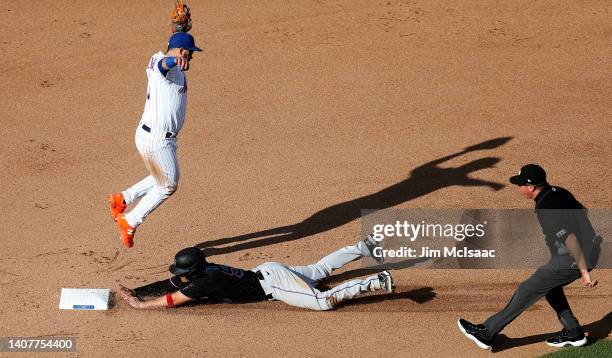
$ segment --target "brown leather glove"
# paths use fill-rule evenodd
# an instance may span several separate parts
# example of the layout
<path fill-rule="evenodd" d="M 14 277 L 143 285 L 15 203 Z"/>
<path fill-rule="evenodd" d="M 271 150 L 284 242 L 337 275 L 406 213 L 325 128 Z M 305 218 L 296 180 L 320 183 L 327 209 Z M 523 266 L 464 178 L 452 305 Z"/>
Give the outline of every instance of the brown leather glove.
<path fill-rule="evenodd" d="M 177 0 L 175 0 L 175 4 L 172 12 L 171 21 L 171 25 L 172 33 L 179 32 L 187 32 L 191 30 L 192 26 L 191 16 L 190 9 L 187 4 L 181 3 Z"/>

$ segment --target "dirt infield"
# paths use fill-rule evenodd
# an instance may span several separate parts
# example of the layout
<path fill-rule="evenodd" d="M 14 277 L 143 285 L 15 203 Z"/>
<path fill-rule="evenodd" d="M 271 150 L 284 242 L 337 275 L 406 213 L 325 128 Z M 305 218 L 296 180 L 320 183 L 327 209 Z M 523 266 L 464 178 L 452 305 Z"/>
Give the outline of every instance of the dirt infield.
<path fill-rule="evenodd" d="M 210 260 L 250 269 L 267 260 L 301 265 L 317 259 L 331 249 L 352 243 L 360 236 L 360 208 L 531 208 L 506 181 L 525 162 L 537 162 L 547 169 L 551 182 L 568 188 L 589 208 L 612 208 L 611 183 L 612 69 L 609 65 L 612 4 L 604 1 L 276 1 L 190 1 L 194 25 L 192 32 L 204 53 L 196 54 L 189 71 L 189 103 L 186 123 L 178 140 L 181 177 L 178 191 L 139 227 L 134 249 L 124 250 L 107 211 L 106 194 L 129 186 L 147 174 L 133 143 L 146 95 L 145 66 L 153 53 L 166 47 L 171 1 L 110 2 L 40 1 L 0 3 L 4 21 L 0 47 L 3 55 L 1 167 L 0 285 L 2 293 L 0 336 L 77 336 L 78 356 L 148 355 L 209 356 L 365 356 L 485 356 L 455 328 L 458 316 L 479 321 L 503 307 L 520 281 L 531 271 L 396 270 L 398 292 L 391 297 L 365 296 L 332 312 L 310 312 L 278 303 L 200 306 L 152 312 L 137 311 L 120 304 L 106 313 L 58 311 L 60 287 L 115 287 L 118 282 L 134 286 L 166 277 L 167 267 L 177 250 L 195 244 L 217 248 Z M 539 302 L 505 329 L 496 350 L 503 356 L 532 356 L 554 351 L 541 342 L 561 328 L 546 302 Z M 592 338 L 610 337 L 612 270 L 595 270 L 600 286 L 590 291 L 575 283 L 566 289 L 574 312 Z M 492 150 L 471 151 L 445 161 L 441 160 L 476 143 L 506 137 L 505 143 Z"/>

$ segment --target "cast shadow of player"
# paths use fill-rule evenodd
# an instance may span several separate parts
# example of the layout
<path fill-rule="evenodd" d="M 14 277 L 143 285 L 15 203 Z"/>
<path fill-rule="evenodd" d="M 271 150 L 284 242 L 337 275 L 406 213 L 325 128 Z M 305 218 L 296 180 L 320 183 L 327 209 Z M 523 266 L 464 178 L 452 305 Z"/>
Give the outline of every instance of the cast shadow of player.
<path fill-rule="evenodd" d="M 298 223 L 232 237 L 203 242 L 195 246 L 205 250 L 206 254 L 210 256 L 228 253 L 291 241 L 328 231 L 344 225 L 362 216 L 362 209 L 372 209 L 379 210 L 389 208 L 409 201 L 447 187 L 456 186 L 463 186 L 467 187 L 482 186 L 488 187 L 494 190 L 501 190 L 505 185 L 499 183 L 471 177 L 470 174 L 486 169 L 493 168 L 501 159 L 497 157 L 486 157 L 474 160 L 458 167 L 448 168 L 439 167 L 445 162 L 475 151 L 496 149 L 506 143 L 513 137 L 500 137 L 470 146 L 463 150 L 426 163 L 412 170 L 409 177 L 402 181 L 374 193 L 330 206 L 315 213 L 311 216 Z M 251 241 L 247 241 L 256 238 L 262 239 Z M 215 246 L 233 244 L 222 247 Z"/>
<path fill-rule="evenodd" d="M 383 270 L 400 270 L 408 268 L 417 267 L 420 265 L 433 263 L 434 259 L 426 257 L 404 260 L 396 262 L 386 262 L 383 264 L 374 264 L 374 260 L 372 260 L 373 265 L 368 267 L 346 271 L 339 274 L 335 274 L 325 280 L 325 284 L 332 284 L 349 280 L 364 276 L 370 275 L 381 272 Z"/>
<path fill-rule="evenodd" d="M 436 293 L 432 287 L 424 287 L 404 292 L 395 292 L 391 294 L 377 295 L 364 296 L 352 299 L 341 304 L 340 308 L 350 306 L 358 305 L 373 304 L 397 300 L 404 300 L 408 299 L 419 304 L 422 304 L 432 300 L 436 297 Z"/>
<path fill-rule="evenodd" d="M 547 339 L 556 336 L 558 332 L 553 333 L 540 334 L 517 338 L 510 338 L 503 334 L 498 335 L 494 341 L 493 352 L 497 352 L 526 345 L 535 344 L 541 344 Z M 581 327 L 588 336 L 588 345 L 592 344 L 598 340 L 605 339 L 610 335 L 612 327 L 612 312 L 609 313 L 599 320 L 583 326 Z"/>
<path fill-rule="evenodd" d="M 378 303 L 384 301 L 409 299 L 420 304 L 426 303 L 436 297 L 433 287 L 423 287 L 404 292 L 396 292 L 390 295 L 376 295 L 360 297 L 346 302 L 342 306 L 361 304 L 367 304 Z M 177 291 L 176 287 L 171 284 L 169 279 L 166 279 L 135 288 L 134 290 L 137 296 L 141 299 L 149 299 L 165 295 Z M 191 301 L 184 305 L 188 307 L 209 304 L 213 304 L 228 303 L 223 301 L 207 299 Z M 330 281 L 317 285 L 318 289 L 327 290 Z M 334 281 L 348 276 L 337 275 L 332 277 Z M 116 307 L 116 293 L 112 293 L 112 297 L 114 298 L 112 307 Z M 352 272 L 356 274 L 361 273 L 359 269 Z M 239 303 L 250 303 L 248 302 L 236 302 Z"/>

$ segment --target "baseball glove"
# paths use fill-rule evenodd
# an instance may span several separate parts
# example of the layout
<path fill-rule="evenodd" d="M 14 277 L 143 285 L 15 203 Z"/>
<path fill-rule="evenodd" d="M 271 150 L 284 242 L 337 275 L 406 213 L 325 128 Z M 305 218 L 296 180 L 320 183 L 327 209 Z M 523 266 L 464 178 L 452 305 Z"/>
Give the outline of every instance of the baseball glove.
<path fill-rule="evenodd" d="M 175 5 L 173 9 L 171 19 L 172 23 L 171 25 L 172 29 L 172 33 L 179 32 L 188 32 L 192 27 L 191 15 L 190 10 L 187 4 L 181 3 L 177 0 L 175 0 Z"/>

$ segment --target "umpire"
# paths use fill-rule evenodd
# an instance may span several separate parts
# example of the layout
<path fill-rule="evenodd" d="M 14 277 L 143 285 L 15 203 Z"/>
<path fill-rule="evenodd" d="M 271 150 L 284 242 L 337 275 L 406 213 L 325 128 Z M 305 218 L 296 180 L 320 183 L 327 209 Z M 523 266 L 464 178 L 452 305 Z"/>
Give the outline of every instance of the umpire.
<path fill-rule="evenodd" d="M 594 287 L 598 282 L 591 278 L 590 271 L 595 265 L 598 259 L 600 238 L 596 236 L 583 205 L 567 190 L 560 187 L 552 186 L 547 183 L 545 170 L 538 165 L 529 164 L 522 167 L 519 174 L 510 178 L 511 183 L 519 186 L 519 191 L 524 197 L 535 201 L 535 211 L 547 244 L 551 253 L 551 259 L 518 287 L 507 306 L 501 311 L 488 318 L 483 324 L 476 325 L 459 318 L 458 325 L 461 332 L 483 349 L 491 349 L 494 337 L 525 310 L 544 296 L 554 310 L 563 328 L 560 335 L 547 339 L 547 344 L 554 347 L 579 346 L 586 344 L 587 340 L 577 320 L 570 309 L 563 287 L 582 277 L 584 284 L 589 287 Z"/>

